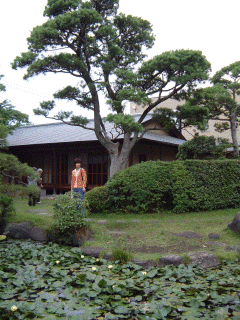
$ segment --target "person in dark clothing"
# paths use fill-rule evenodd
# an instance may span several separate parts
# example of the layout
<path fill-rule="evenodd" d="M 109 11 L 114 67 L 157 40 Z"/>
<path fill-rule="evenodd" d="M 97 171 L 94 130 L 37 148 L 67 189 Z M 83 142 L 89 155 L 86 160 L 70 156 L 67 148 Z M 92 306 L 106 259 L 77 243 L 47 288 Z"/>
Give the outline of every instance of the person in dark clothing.
<path fill-rule="evenodd" d="M 29 197 L 28 204 L 30 206 L 35 206 L 36 202 L 36 197 L 33 193 L 29 193 Z M 28 186 L 37 186 L 37 179 L 35 178 L 33 178 L 30 176 L 27 177 L 28 182 Z M 37 168 L 35 167 L 33 167 L 33 169 L 36 173 L 37 172 Z"/>

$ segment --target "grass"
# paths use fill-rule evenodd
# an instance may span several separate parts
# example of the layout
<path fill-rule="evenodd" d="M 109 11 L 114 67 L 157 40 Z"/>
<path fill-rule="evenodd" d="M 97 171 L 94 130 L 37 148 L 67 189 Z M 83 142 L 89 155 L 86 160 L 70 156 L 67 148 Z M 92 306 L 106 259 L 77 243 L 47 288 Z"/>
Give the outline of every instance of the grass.
<path fill-rule="evenodd" d="M 240 209 L 227 209 L 207 212 L 196 212 L 180 214 L 176 214 L 169 211 L 143 215 L 131 214 L 126 215 L 122 214 L 101 214 L 88 216 L 88 218 L 95 220 L 89 224 L 94 233 L 92 238 L 84 244 L 86 246 L 99 247 L 103 248 L 105 252 L 111 252 L 117 247 L 125 248 L 125 250 L 133 253 L 133 257 L 142 260 L 146 260 L 150 259 L 155 260 L 162 256 L 170 254 L 179 254 L 186 258 L 187 253 L 193 251 L 209 251 L 217 255 L 221 259 L 235 256 L 235 252 L 225 252 L 225 247 L 211 246 L 206 246 L 206 242 L 222 242 L 229 246 L 236 246 L 240 245 L 240 236 L 227 228 L 229 223 Z M 46 230 L 53 224 L 53 215 L 52 200 L 47 199 L 42 201 L 42 204 L 38 204 L 34 207 L 28 207 L 26 199 L 17 199 L 15 205 L 16 209 L 16 213 L 12 215 L 9 222 L 18 222 L 29 221 L 35 226 L 39 226 Z M 200 238 L 189 239 L 177 236 L 176 233 L 181 233 L 187 231 L 195 232 L 203 236 Z M 208 238 L 209 233 L 218 233 L 221 239 L 213 240 Z M 107 224 L 97 224 L 97 220 L 107 220 Z M 49 213 L 45 216 L 41 213 Z"/>
<path fill-rule="evenodd" d="M 26 199 L 19 199 L 19 198 L 15 200 L 15 206 L 16 212 L 10 216 L 9 221 L 9 223 L 18 223 L 27 221 L 31 223 L 32 223 L 33 226 L 38 226 L 44 229 L 44 230 L 48 230 L 53 223 L 53 215 L 52 200 L 41 200 L 41 204 L 37 204 L 34 206 L 28 206 L 28 200 Z M 47 212 L 47 215 L 43 214 Z M 39 211 L 37 212 L 34 211 Z"/>

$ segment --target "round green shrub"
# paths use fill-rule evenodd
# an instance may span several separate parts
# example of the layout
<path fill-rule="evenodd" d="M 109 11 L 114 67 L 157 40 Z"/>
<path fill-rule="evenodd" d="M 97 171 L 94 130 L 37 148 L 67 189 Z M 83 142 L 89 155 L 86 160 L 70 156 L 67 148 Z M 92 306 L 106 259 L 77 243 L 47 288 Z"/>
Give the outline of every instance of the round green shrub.
<path fill-rule="evenodd" d="M 103 213 L 110 209 L 109 205 L 108 198 L 107 190 L 105 186 L 100 186 L 102 187 L 96 187 L 93 189 L 87 192 L 84 197 L 84 205 L 88 212 L 95 214 L 99 213 Z"/>
<path fill-rule="evenodd" d="M 171 173 L 173 169 L 173 163 L 169 162 L 153 161 L 148 161 L 133 166 L 115 174 L 107 183 L 106 186 L 108 197 L 108 202 L 115 211 L 121 211 L 127 213 L 133 212 L 138 213 L 143 213 L 152 212 L 162 208 L 172 208 L 172 188 L 173 178 Z"/>

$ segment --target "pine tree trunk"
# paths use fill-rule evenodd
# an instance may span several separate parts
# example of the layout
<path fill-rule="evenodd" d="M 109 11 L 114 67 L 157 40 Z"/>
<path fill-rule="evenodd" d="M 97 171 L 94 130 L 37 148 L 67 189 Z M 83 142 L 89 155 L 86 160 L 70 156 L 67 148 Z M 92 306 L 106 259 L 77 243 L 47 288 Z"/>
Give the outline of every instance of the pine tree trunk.
<path fill-rule="evenodd" d="M 128 162 L 129 154 L 127 151 L 124 155 L 122 152 L 119 154 L 116 153 L 110 156 L 111 163 L 110 166 L 110 177 L 111 177 L 117 172 L 119 172 L 126 168 L 127 168 Z"/>
<path fill-rule="evenodd" d="M 135 134 L 133 138 L 131 140 L 131 136 L 129 133 L 125 133 L 124 136 L 123 143 L 120 150 L 119 149 L 120 145 L 118 142 L 118 147 L 111 148 L 111 152 L 109 152 L 111 162 L 110 167 L 110 177 L 111 177 L 117 172 L 119 172 L 126 168 L 127 168 L 130 154 L 132 149 L 136 143 L 138 135 L 139 134 Z"/>
<path fill-rule="evenodd" d="M 234 148 L 233 154 L 238 157 L 239 155 L 239 149 L 238 145 L 237 134 L 236 121 L 234 116 L 231 116 L 230 123 L 231 133 L 233 146 Z"/>

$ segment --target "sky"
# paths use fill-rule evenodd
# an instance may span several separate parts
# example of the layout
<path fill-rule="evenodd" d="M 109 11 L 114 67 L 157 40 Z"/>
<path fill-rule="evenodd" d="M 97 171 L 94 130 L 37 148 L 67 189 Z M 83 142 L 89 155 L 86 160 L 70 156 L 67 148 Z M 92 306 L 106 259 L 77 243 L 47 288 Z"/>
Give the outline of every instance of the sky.
<path fill-rule="evenodd" d="M 169 1 L 163 0 L 120 0 L 120 12 L 141 17 L 151 22 L 156 39 L 154 47 L 148 51 L 149 58 L 169 50 L 184 49 L 200 50 L 211 64 L 213 73 L 230 64 L 240 60 L 239 22 L 240 0 L 221 1 L 213 0 L 173 0 Z M 48 0 L 18 0 L 6 1 L 0 0 L 0 33 L 1 39 L 0 62 L 0 74 L 4 75 L 2 82 L 6 87 L 6 93 L 0 93 L 0 101 L 8 99 L 17 110 L 28 114 L 31 122 L 37 124 L 53 122 L 53 120 L 48 120 L 41 116 L 34 116 L 32 109 L 39 107 L 40 101 L 52 100 L 54 92 L 61 89 L 70 84 L 75 85 L 78 81 L 67 75 L 52 74 L 42 75 L 23 81 L 24 70 L 20 69 L 16 71 L 12 69 L 10 65 L 14 58 L 27 50 L 27 38 L 34 27 L 47 21 L 42 15 Z M 57 101 L 57 110 L 73 110 L 75 114 L 80 114 L 92 119 L 92 114 L 76 106 L 74 102 Z M 110 112 L 103 102 L 102 116 L 106 116 Z"/>

